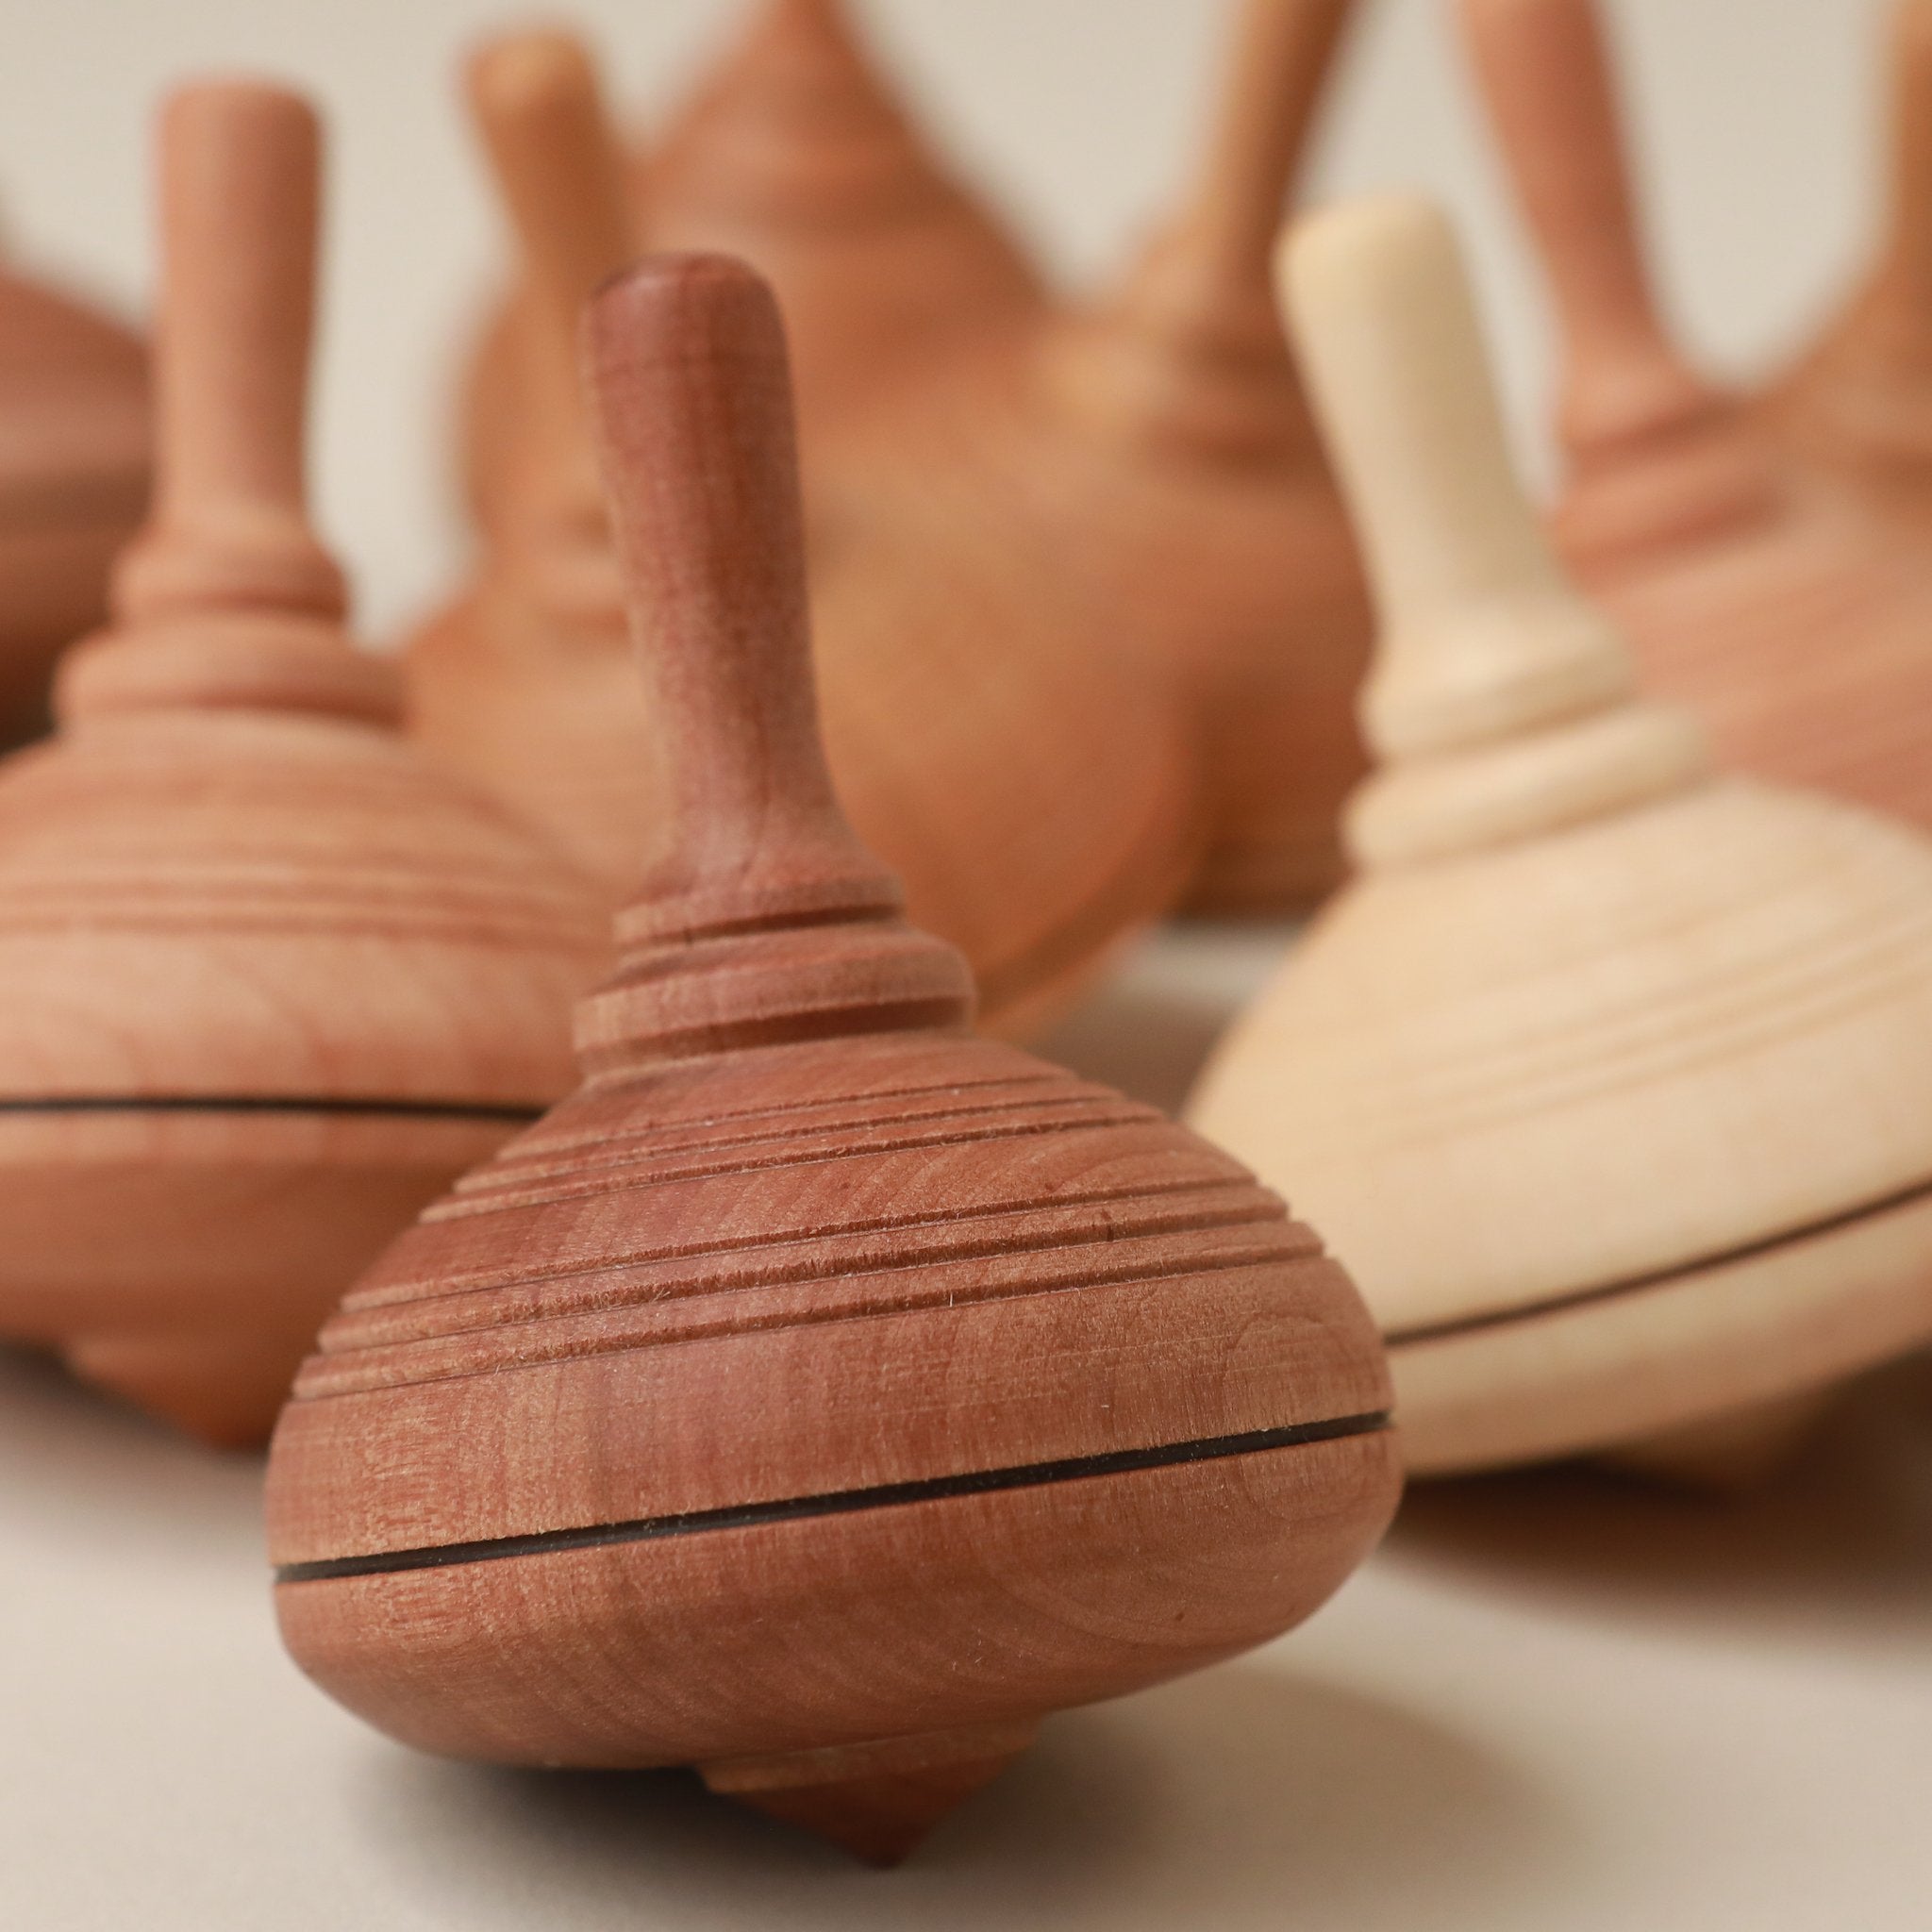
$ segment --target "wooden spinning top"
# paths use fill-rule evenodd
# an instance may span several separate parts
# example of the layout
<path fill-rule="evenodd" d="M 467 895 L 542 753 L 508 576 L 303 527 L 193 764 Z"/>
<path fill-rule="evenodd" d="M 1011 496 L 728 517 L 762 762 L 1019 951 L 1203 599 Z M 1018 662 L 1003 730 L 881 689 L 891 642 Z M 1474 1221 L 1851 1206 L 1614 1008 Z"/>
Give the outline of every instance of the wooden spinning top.
<path fill-rule="evenodd" d="M 702 247 L 748 258 L 773 285 L 783 311 L 806 445 L 842 418 L 874 408 L 881 393 L 960 350 L 976 350 L 1039 314 L 1045 296 L 1036 270 L 1003 225 L 947 172 L 860 45 L 840 0 L 761 0 L 741 39 L 670 127 L 645 148 L 635 169 L 636 192 L 657 248 Z"/>
<path fill-rule="evenodd" d="M 1917 539 L 1932 530 L 1932 6 L 1925 0 L 1899 0 L 1893 25 L 1891 142 L 1889 216 L 1876 260 L 1844 308 L 1765 398 L 1771 427 L 1787 438 L 1793 454 L 1848 483 L 1878 512 L 1896 518 Z"/>
<path fill-rule="evenodd" d="M 1115 295 L 1069 307 L 1049 302 L 1017 244 L 940 168 L 829 0 L 772 0 L 686 115 L 635 173 L 629 214 L 658 244 L 738 252 L 773 279 L 798 354 L 814 585 L 827 597 L 841 551 L 854 552 L 848 608 L 873 640 L 861 652 L 882 727 L 918 732 L 935 708 L 914 658 L 937 633 L 971 636 L 960 730 L 985 736 L 972 705 L 1001 687 L 1011 690 L 1027 737 L 1079 715 L 1083 735 L 1120 740 L 1122 772 L 1156 759 L 1146 708 L 1163 704 L 1201 750 L 1187 779 L 1208 846 L 1195 868 L 1196 905 L 1256 910 L 1318 897 L 1338 874 L 1337 811 L 1362 765 L 1350 703 L 1366 659 L 1369 617 L 1352 541 L 1300 393 L 1268 286 L 1267 251 L 1348 11 L 1346 0 L 1243 0 L 1224 87 L 1194 185 Z M 473 492 L 487 528 L 501 516 L 508 460 L 493 455 L 539 406 L 514 375 L 499 329 L 472 380 L 467 424 Z M 834 766 L 869 840 L 906 813 L 870 818 L 844 758 L 843 621 L 822 608 L 819 623 Z M 916 917 L 979 952 L 930 900 L 910 841 L 885 853 L 905 875 Z M 1067 695 L 1025 689 L 1040 662 L 1073 665 Z M 876 540 L 863 546 L 844 534 L 864 520 Z M 1104 794 L 1090 772 L 1080 795 Z"/>
<path fill-rule="evenodd" d="M 944 442 L 931 443 L 922 474 L 824 467 L 814 528 L 827 741 L 841 792 L 857 824 L 902 875 L 913 916 L 967 952 L 989 1024 L 1007 1032 L 1035 1027 L 1083 986 L 1112 945 L 1172 904 L 1196 846 L 1192 748 L 1185 719 L 1169 695 L 1072 618 L 1042 541 L 962 475 Z M 475 585 L 410 641 L 406 657 L 411 729 L 442 760 L 490 784 L 550 831 L 618 897 L 633 886 L 658 810 L 654 724 L 639 696 L 590 440 L 575 393 L 574 318 L 586 293 L 630 252 L 614 151 L 589 59 L 567 37 L 536 34 L 491 43 L 472 65 L 472 98 L 524 255 L 523 343 L 546 401 L 530 410 L 517 489 L 505 488 Z"/>
<path fill-rule="evenodd" d="M 1423 203 L 1363 203 L 1306 223 L 1285 253 L 1285 289 L 1324 422 L 1369 552 L 1383 629 L 1365 714 L 1382 767 L 1351 804 L 1348 837 L 1362 875 L 1334 901 L 1210 1062 L 1190 1117 L 1264 1176 L 1291 1183 L 1359 1283 L 1389 1341 L 1406 1455 L 1414 1471 L 1465 1469 L 1646 1443 L 1658 1465 L 1711 1473 L 1786 1432 L 1801 1397 L 1932 1336 L 1932 841 L 1843 804 L 1712 773 L 1689 716 L 1639 697 L 1618 636 L 1564 581 L 1510 474 L 1468 291 L 1446 222 Z"/>
<path fill-rule="evenodd" d="M 399 1739 L 450 1755 L 525 1763 L 624 1766 L 695 1761 L 711 1786 L 888 1863 L 1023 1746 L 1043 1713 L 1161 1679 L 1250 1645 L 1305 1617 L 1368 1550 L 1393 1509 L 1397 1480 L 1377 1342 L 1346 1277 L 1241 1168 L 1151 1110 L 969 1032 L 970 984 L 959 956 L 902 922 L 896 888 L 841 819 L 817 742 L 783 339 L 770 292 L 729 259 L 675 256 L 646 262 L 599 296 L 586 325 L 619 540 L 654 707 L 671 750 L 667 818 L 640 897 L 621 919 L 618 972 L 578 1012 L 584 1087 L 422 1217 L 347 1299 L 301 1376 L 272 1451 L 268 1502 L 282 1630 L 298 1662 L 332 1694 Z"/>
<path fill-rule="evenodd" d="M 15 273 L 0 272 L 0 745 L 15 743 L 44 726 L 49 679 L 59 650 L 104 615 L 109 564 L 139 524 L 149 488 L 146 350 L 131 330 L 62 293 Z"/>
<path fill-rule="evenodd" d="M 1464 12 L 1492 111 L 1556 297 L 1566 362 L 1560 430 L 1573 467 L 1554 528 L 1585 584 L 1626 630 L 1646 679 L 1700 712 L 1724 759 L 1932 824 L 1932 566 L 1917 549 L 1779 452 L 1759 412 L 1701 379 L 1670 341 L 1657 312 L 1636 231 L 1604 50 L 1590 0 L 1464 0 Z"/>
<path fill-rule="evenodd" d="M 508 36 L 481 45 L 467 65 L 467 97 L 523 259 L 517 303 L 500 345 L 517 378 L 504 389 L 502 412 L 478 416 L 505 438 L 506 461 L 475 579 L 408 639 L 403 661 L 409 733 L 442 764 L 497 791 L 558 842 L 614 899 L 634 884 L 655 808 L 655 747 L 644 718 L 576 362 L 577 315 L 593 290 L 636 254 L 617 149 L 589 56 L 574 36 L 546 30 Z"/>
<path fill-rule="evenodd" d="M 1352 534 L 1326 466 L 1274 302 L 1270 249 L 1352 8 L 1351 0 L 1243 0 L 1197 175 L 1177 213 L 1158 229 L 1117 293 L 1052 318 L 1024 374 L 1024 416 L 1002 470 L 991 464 L 985 487 L 1011 490 L 1044 533 L 1089 619 L 1122 651 L 1173 677 L 1198 708 L 1209 843 L 1189 895 L 1195 908 L 1238 913 L 1312 904 L 1340 878 L 1339 807 L 1364 769 L 1352 702 L 1367 662 L 1371 618 Z"/>
<path fill-rule="evenodd" d="M 602 955 L 586 889 L 496 806 L 433 774 L 395 734 L 392 675 L 345 642 L 341 574 L 313 539 L 304 510 L 302 448 L 317 209 L 318 126 L 303 101 L 263 85 L 192 86 L 167 105 L 159 134 L 163 286 L 157 361 L 158 477 L 153 518 L 116 570 L 113 627 L 77 646 L 60 669 L 58 737 L 0 769 L 0 1332 L 58 1348 L 81 1373 L 215 1442 L 261 1441 L 317 1324 L 356 1273 L 425 1201 L 568 1085 L 567 1009 Z"/>

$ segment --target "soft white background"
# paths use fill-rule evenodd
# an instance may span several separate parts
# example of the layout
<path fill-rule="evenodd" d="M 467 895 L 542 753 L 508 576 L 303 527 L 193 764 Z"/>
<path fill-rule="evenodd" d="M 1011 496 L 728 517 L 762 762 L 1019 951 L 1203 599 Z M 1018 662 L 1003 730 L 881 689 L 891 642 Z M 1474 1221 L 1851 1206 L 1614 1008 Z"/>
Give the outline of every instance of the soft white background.
<path fill-rule="evenodd" d="M 459 558 L 442 454 L 453 353 L 498 251 L 493 214 L 455 97 L 453 61 L 473 36 L 526 14 L 482 0 L 11 0 L 0 65 L 0 222 L 23 256 L 65 267 L 131 307 L 142 301 L 150 273 L 143 164 L 157 91 L 204 66 L 252 66 L 302 83 L 325 103 L 332 137 L 329 236 L 315 455 L 320 514 L 360 581 L 365 623 L 380 633 L 432 595 Z M 1873 81 L 1883 0 L 1613 0 L 1649 176 L 1669 189 L 1653 203 L 1666 289 L 1695 341 L 1729 366 L 1748 367 L 1787 341 L 1859 251 L 1873 208 Z M 1205 104 L 1225 11 L 1218 0 L 863 0 L 883 47 L 974 174 L 991 185 L 1068 277 L 1105 275 L 1180 179 Z M 1326 131 L 1313 192 L 1425 183 L 1461 212 L 1477 245 L 1512 402 L 1530 450 L 1547 367 L 1541 314 L 1468 90 L 1446 0 L 1385 0 L 1366 7 Z M 584 0 L 570 10 L 591 27 L 634 115 L 670 97 L 737 14 L 736 0 Z"/>

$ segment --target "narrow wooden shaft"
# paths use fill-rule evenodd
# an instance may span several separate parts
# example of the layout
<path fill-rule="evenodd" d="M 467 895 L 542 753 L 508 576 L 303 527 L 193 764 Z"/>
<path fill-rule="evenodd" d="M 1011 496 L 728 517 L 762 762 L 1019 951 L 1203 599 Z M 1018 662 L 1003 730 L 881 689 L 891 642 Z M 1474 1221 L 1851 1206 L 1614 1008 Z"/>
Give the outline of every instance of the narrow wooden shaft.
<path fill-rule="evenodd" d="M 1873 293 L 1890 325 L 1932 343 L 1932 0 L 1902 0 L 1894 18 L 1891 56 L 1892 120 L 1889 217 L 1883 254 Z"/>
<path fill-rule="evenodd" d="M 1424 203 L 1394 199 L 1357 204 L 1298 225 L 1282 255 L 1284 284 L 1299 351 L 1330 451 L 1351 503 L 1374 581 L 1385 634 L 1403 634 L 1470 604 L 1548 591 L 1561 582 L 1551 550 L 1514 475 L 1466 275 L 1445 220 Z"/>
<path fill-rule="evenodd" d="M 532 410 L 539 420 L 581 425 L 583 419 L 577 367 L 577 328 L 580 310 L 598 286 L 635 254 L 624 179 L 624 158 L 605 108 L 591 58 L 581 42 L 564 30 L 517 33 L 487 42 L 471 59 L 467 75 L 469 102 L 520 251 L 530 355 L 529 375 L 540 392 Z"/>
<path fill-rule="evenodd" d="M 1511 176 L 1546 270 L 1562 333 L 1566 366 L 1562 418 L 1566 441 L 1581 450 L 1657 427 L 1708 408 L 1709 393 L 1674 347 L 1660 317 L 1639 231 L 1607 53 L 1592 0 L 1463 0 L 1463 13 L 1476 68 Z"/>
<path fill-rule="evenodd" d="M 1447 220 L 1429 203 L 1395 197 L 1347 206 L 1300 225 L 1285 255 L 1286 292 L 1314 400 L 1367 547 L 1381 601 L 1382 630 L 1362 711 L 1383 766 L 1349 801 L 1348 846 L 1364 868 L 1412 863 L 1526 839 L 1629 808 L 1696 782 L 1706 770 L 1702 737 L 1687 715 L 1635 702 L 1628 654 L 1617 633 L 1563 578 L 1511 470 L 1464 266 Z"/>
<path fill-rule="evenodd" d="M 306 395 L 312 332 L 319 212 L 320 128 L 312 108 L 293 93 L 264 84 L 235 81 L 191 85 L 168 100 L 159 125 L 159 207 L 162 267 L 155 369 L 158 475 L 152 520 L 117 575 L 116 607 L 125 620 L 186 609 L 260 605 L 339 614 L 344 599 L 340 573 L 317 546 L 308 522 L 305 482 Z"/>
<path fill-rule="evenodd" d="M 754 906 L 771 891 L 792 903 L 797 888 L 887 876 L 859 845 L 840 812 L 820 743 L 812 672 L 790 378 L 779 312 L 767 286 L 741 263 L 719 256 L 652 257 L 607 287 L 586 312 L 585 341 L 620 562 L 628 588 L 649 700 L 667 764 L 664 858 L 648 884 L 653 895 L 706 891 Z"/>
<path fill-rule="evenodd" d="M 1353 11 L 1354 0 L 1241 0 L 1227 60 L 1225 77 L 1185 220 L 1186 245 L 1195 256 L 1202 284 L 1240 300 L 1267 285 L 1272 250 L 1283 206 L 1302 158 L 1339 42 Z"/>

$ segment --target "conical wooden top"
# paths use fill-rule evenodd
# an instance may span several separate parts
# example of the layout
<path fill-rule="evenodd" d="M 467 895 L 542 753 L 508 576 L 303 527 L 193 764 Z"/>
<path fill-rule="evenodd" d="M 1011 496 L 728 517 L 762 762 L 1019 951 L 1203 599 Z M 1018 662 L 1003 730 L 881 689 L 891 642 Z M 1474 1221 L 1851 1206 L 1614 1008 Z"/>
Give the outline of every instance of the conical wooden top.
<path fill-rule="evenodd" d="M 302 438 L 317 216 L 319 129 L 304 101 L 257 82 L 219 82 L 183 89 L 160 122 L 161 321 L 157 341 L 158 488 L 151 520 L 116 572 L 114 626 L 75 648 L 59 678 L 60 733 L 0 769 L 0 1107 L 5 1112 L 0 1331 L 58 1344 L 88 1374 L 210 1438 L 259 1441 L 315 1324 L 350 1276 L 418 1205 L 558 1091 L 569 1073 L 564 1013 L 601 952 L 586 887 L 500 808 L 434 774 L 393 734 L 393 674 L 351 648 L 341 628 L 344 584 L 306 517 Z"/>
<path fill-rule="evenodd" d="M 1010 325 L 1037 312 L 1041 299 L 1036 272 L 1003 228 L 944 171 L 861 47 L 840 0 L 759 0 L 746 34 L 642 163 L 652 241 L 656 246 L 717 249 L 744 257 L 772 280 L 787 321 L 808 433 L 869 401 L 880 387 L 975 334 Z"/>
<path fill-rule="evenodd" d="M 1103 947 L 1169 905 L 1193 869 L 1196 901 L 1226 909 L 1309 903 L 1340 874 L 1337 809 L 1362 763 L 1349 704 L 1367 652 L 1367 606 L 1349 531 L 1306 411 L 1266 279 L 1266 242 L 1305 142 L 1347 10 L 1338 0 L 1245 0 L 1199 165 L 1180 206 L 1116 296 L 1057 308 L 1008 236 L 944 175 L 857 43 L 846 10 L 814 1 L 768 6 L 637 181 L 633 198 L 656 242 L 738 253 L 771 276 L 786 314 L 800 381 L 829 750 L 854 821 L 901 874 L 916 915 L 969 953 L 993 1024 L 1022 1032 L 1067 1000 Z M 530 673 L 532 627 L 500 606 L 441 622 L 411 643 L 412 711 L 427 741 L 504 788 L 601 867 L 622 845 L 591 828 L 636 754 L 611 740 L 613 661 L 577 655 L 573 705 Z M 472 472 L 515 429 L 503 330 L 475 368 L 469 425 Z M 554 758 L 522 757 L 512 722 L 528 716 Z"/>
<path fill-rule="evenodd" d="M 1385 629 L 1368 711 L 1384 763 L 1355 806 L 1351 829 L 1367 871 L 1325 912 L 1212 1060 L 1191 1108 L 1195 1123 L 1305 1201 L 1358 1276 L 1390 1341 L 1410 1467 L 1459 1469 L 1605 1448 L 1799 1396 L 1932 1333 L 1932 1104 L 1913 1071 L 1932 1048 L 1932 843 L 1819 797 L 1707 775 L 1698 734 L 1674 713 L 1637 698 L 1617 639 L 1553 566 L 1507 469 L 1465 280 L 1445 221 L 1425 204 L 1357 205 L 1307 222 L 1287 249 L 1285 280 L 1312 391 L 1366 540 Z"/>
<path fill-rule="evenodd" d="M 930 448 L 911 475 L 842 466 L 822 449 L 818 608 L 830 750 L 841 794 L 861 830 L 893 861 L 920 920 L 964 949 L 981 984 L 989 1024 L 1024 1032 L 1065 1002 L 1113 943 L 1172 902 L 1194 844 L 1189 733 L 1170 695 L 1068 613 L 1039 538 L 1014 526 L 1008 501 L 958 487 L 954 463 Z M 601 507 L 532 458 L 524 468 L 547 506 L 498 518 L 475 585 L 411 640 L 407 658 L 411 729 L 439 758 L 492 784 L 620 892 L 630 888 L 662 801 L 649 692 L 640 704 Z M 476 87 L 509 199 L 535 222 L 544 205 L 595 205 L 608 183 L 609 152 L 581 47 L 545 37 L 496 43 L 485 66 L 549 79 Z M 588 474 L 590 450 L 574 409 L 545 415 L 574 479 Z M 526 279 L 552 288 L 558 314 L 582 290 L 558 244 L 550 272 L 533 253 Z M 559 381 L 572 362 L 556 329 L 523 331 Z M 572 138 L 551 141 L 534 123 L 533 98 L 567 106 Z"/>
<path fill-rule="evenodd" d="M 1395 1486 L 1374 1332 L 1343 1275 L 1238 1165 L 1149 1109 L 967 1031 L 969 987 L 959 956 L 903 922 L 893 883 L 845 825 L 817 744 L 788 381 L 772 294 L 740 263 L 688 256 L 649 260 L 601 293 L 586 325 L 614 518 L 652 704 L 668 743 L 668 806 L 612 979 L 579 1009 L 584 1088 L 425 1214 L 346 1300 L 301 1377 L 274 1446 L 269 1502 L 283 1634 L 300 1663 L 341 1700 L 408 1742 L 515 1763 L 698 1763 L 709 1783 L 875 1857 L 892 1857 L 1015 1751 L 1041 1714 L 1185 1671 L 1295 1623 L 1340 1581 L 1387 1521 Z"/>

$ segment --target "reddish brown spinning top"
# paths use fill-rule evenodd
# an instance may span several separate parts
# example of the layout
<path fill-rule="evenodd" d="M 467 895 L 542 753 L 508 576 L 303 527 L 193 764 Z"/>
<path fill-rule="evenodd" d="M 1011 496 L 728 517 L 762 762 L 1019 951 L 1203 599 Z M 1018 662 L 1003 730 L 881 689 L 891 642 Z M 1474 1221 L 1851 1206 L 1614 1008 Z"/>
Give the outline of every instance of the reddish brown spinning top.
<path fill-rule="evenodd" d="M 68 296 L 16 274 L 0 272 L 0 744 L 13 743 L 44 725 L 48 682 L 59 649 L 104 616 L 108 565 L 140 521 L 149 487 L 146 351 L 130 330 Z"/>
<path fill-rule="evenodd" d="M 1499 133 L 1552 282 L 1566 361 L 1560 429 L 1573 469 L 1555 520 L 1557 537 L 1582 578 L 1623 626 L 1651 686 L 1701 712 L 1724 760 L 1790 782 L 1818 787 L 1923 824 L 1932 823 L 1932 561 L 1834 486 L 1783 458 L 1758 413 L 1699 377 L 1671 342 L 1659 320 L 1638 241 L 1607 64 L 1591 0 L 1464 0 L 1464 10 Z"/>
<path fill-rule="evenodd" d="M 841 819 L 817 743 L 783 341 L 771 295 L 745 269 L 718 258 L 664 258 L 603 293 L 588 323 L 619 538 L 654 707 L 670 746 L 669 813 L 641 896 L 620 921 L 620 969 L 579 1010 L 582 1090 L 428 1211 L 349 1297 L 301 1377 L 272 1453 L 269 1503 L 281 1627 L 297 1660 L 333 1694 L 401 1740 L 457 1756 L 550 1765 L 698 1763 L 709 1784 L 887 1862 L 1023 1746 L 1041 1717 L 1220 1658 L 1296 1623 L 1336 1587 L 1387 1523 L 1397 1490 L 1381 1353 L 1347 1277 L 1239 1165 L 1151 1110 L 969 1032 L 970 986 L 959 956 L 902 922 L 895 887 Z"/>
<path fill-rule="evenodd" d="M 1079 991 L 1111 945 L 1171 904 L 1194 849 L 1191 746 L 1179 708 L 1144 675 L 1081 626 L 1040 537 L 953 464 L 940 442 L 918 475 L 850 466 L 820 475 L 816 595 L 828 745 L 841 796 L 858 825 L 901 874 L 913 915 L 968 954 L 991 1027 L 1024 1032 Z M 634 883 L 656 811 L 651 722 L 639 699 L 588 435 L 574 395 L 572 324 L 587 291 L 629 252 L 615 155 L 584 52 L 565 36 L 519 36 L 486 48 L 472 66 L 472 98 L 525 258 L 520 328 L 531 381 L 521 469 L 504 487 L 475 583 L 409 641 L 407 661 L 412 729 L 441 759 L 500 790 L 608 884 L 613 902 Z M 962 564 L 952 578 L 932 574 L 936 555 Z"/>
<path fill-rule="evenodd" d="M 1266 250 L 1348 11 L 1347 0 L 1243 0 L 1225 88 L 1195 187 L 1114 299 L 1068 308 L 1049 302 L 1015 243 L 942 172 L 856 44 L 842 8 L 827 0 L 769 0 L 741 43 L 634 176 L 632 212 L 655 243 L 739 252 L 773 279 L 797 349 L 815 579 L 824 591 L 853 524 L 889 512 L 881 539 L 853 561 L 851 597 L 820 618 L 835 770 L 847 788 L 839 675 L 846 609 L 879 657 L 872 708 L 885 729 L 917 727 L 932 703 L 920 672 L 897 667 L 936 634 L 973 630 L 976 672 L 952 704 L 961 735 L 991 736 L 1003 721 L 975 715 L 974 699 L 996 679 L 1023 685 L 1040 660 L 1069 666 L 1090 728 L 1146 740 L 1145 703 L 1181 704 L 1199 741 L 1195 810 L 1213 845 L 1194 882 L 1199 904 L 1259 908 L 1319 896 L 1339 871 L 1335 814 L 1362 765 L 1351 704 L 1366 662 L 1368 613 L 1353 543 L 1304 404 L 1268 287 Z M 516 466 L 509 446 L 538 435 L 533 389 L 519 388 L 499 334 L 475 380 L 469 421 L 473 489 L 493 528 Z M 917 850 L 892 847 L 918 912 L 949 937 L 965 938 L 923 893 Z M 1025 709 L 1061 724 L 1055 693 L 1024 691 Z M 859 828 L 877 842 L 882 830 L 855 801 Z"/>
<path fill-rule="evenodd" d="M 1932 5 L 1926 0 L 1898 0 L 1892 37 L 1892 124 L 1889 216 L 1877 258 L 1842 310 L 1765 398 L 1771 424 L 1796 455 L 1849 483 L 1873 508 L 1896 519 L 1916 539 L 1932 534 Z"/>
<path fill-rule="evenodd" d="M 154 517 L 117 567 L 113 627 L 75 648 L 60 670 L 58 736 L 0 769 L 0 1331 L 58 1347 L 83 1374 L 218 1442 L 261 1441 L 318 1322 L 357 1272 L 423 1203 L 568 1085 L 567 1008 L 603 953 L 584 885 L 497 806 L 438 776 L 395 734 L 393 676 L 342 637 L 343 584 L 305 517 L 301 451 L 316 227 L 318 126 L 304 102 L 269 87 L 230 83 L 187 89 L 167 107 L 159 139 L 164 272 L 157 372 L 159 472 Z"/>

